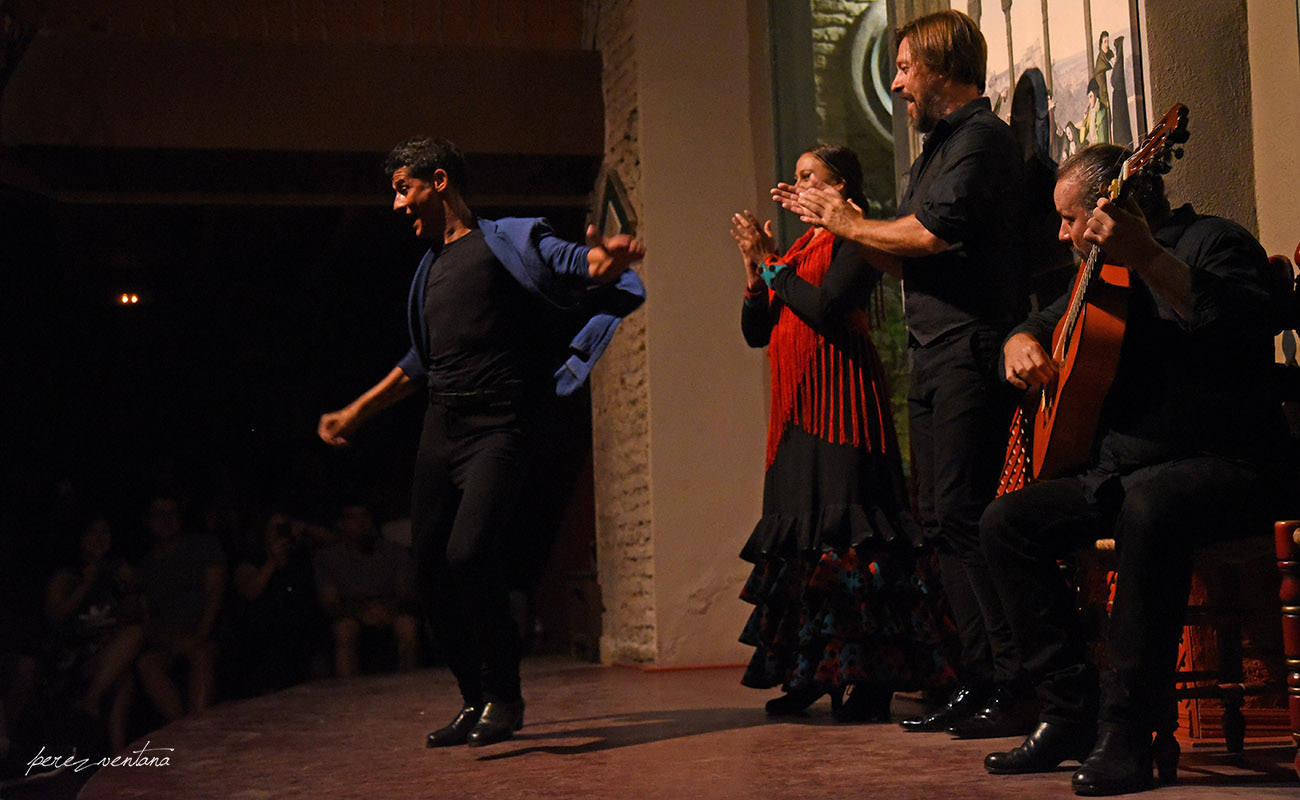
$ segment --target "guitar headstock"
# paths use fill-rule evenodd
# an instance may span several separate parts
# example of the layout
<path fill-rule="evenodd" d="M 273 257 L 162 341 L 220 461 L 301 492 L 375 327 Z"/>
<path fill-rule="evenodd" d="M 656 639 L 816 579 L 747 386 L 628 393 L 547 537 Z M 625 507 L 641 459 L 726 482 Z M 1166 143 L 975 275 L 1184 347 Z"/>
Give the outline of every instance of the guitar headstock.
<path fill-rule="evenodd" d="M 1125 160 L 1120 172 L 1120 180 L 1124 181 L 1141 172 L 1149 171 L 1161 174 L 1169 172 L 1174 160 L 1183 156 L 1182 144 L 1188 140 L 1189 134 L 1187 127 L 1188 110 L 1186 106 L 1177 102 L 1164 116 L 1160 122 L 1145 136 L 1134 154 Z"/>

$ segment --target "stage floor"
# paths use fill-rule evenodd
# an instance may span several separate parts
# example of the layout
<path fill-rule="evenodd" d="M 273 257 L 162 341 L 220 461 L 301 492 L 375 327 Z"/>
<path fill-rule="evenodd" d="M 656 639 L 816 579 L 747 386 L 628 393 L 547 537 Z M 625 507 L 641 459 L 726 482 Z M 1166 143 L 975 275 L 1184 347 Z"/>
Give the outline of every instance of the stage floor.
<path fill-rule="evenodd" d="M 894 724 L 840 725 L 832 721 L 826 699 L 814 706 L 803 720 L 773 722 L 763 713 L 762 702 L 776 693 L 741 688 L 738 668 L 661 671 L 579 664 L 549 657 L 525 661 L 526 726 L 511 741 L 483 748 L 425 749 L 425 733 L 448 722 L 460 702 L 449 674 L 441 670 L 312 683 L 260 698 L 221 705 L 156 731 L 128 749 L 137 750 L 148 741 L 148 756 L 168 756 L 168 766 L 101 767 L 77 795 L 85 800 L 144 798 L 255 800 L 266 798 L 669 798 L 673 799 L 858 797 L 907 798 L 1070 798 L 1070 766 L 1050 775 L 990 776 L 981 767 L 985 753 L 1014 746 L 1015 740 L 957 741 L 941 734 L 907 734 Z M 1219 748 L 1185 749 L 1177 785 L 1158 789 L 1156 799 L 1300 797 L 1300 784 L 1292 768 L 1294 748 L 1267 744 L 1250 747 L 1243 758 L 1230 757 Z M 897 695 L 893 708 L 896 720 L 920 709 L 915 699 Z"/>

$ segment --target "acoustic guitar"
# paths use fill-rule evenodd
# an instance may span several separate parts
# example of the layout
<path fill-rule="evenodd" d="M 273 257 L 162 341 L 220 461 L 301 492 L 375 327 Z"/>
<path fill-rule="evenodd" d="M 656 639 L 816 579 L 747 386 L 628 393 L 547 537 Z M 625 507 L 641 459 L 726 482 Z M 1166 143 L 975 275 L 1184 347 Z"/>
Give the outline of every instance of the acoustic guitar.
<path fill-rule="evenodd" d="M 1032 391 L 1014 415 L 998 495 L 1023 487 L 1031 479 L 1047 479 L 1083 469 L 1092 450 L 1102 405 L 1114 378 L 1124 334 L 1131 277 L 1128 268 L 1105 264 L 1100 247 L 1094 246 L 1077 274 L 1066 313 L 1055 327 L 1051 355 L 1059 370 L 1055 382 Z M 1101 194 L 1120 204 L 1131 181 L 1145 174 L 1162 174 L 1170 171 L 1174 159 L 1182 156 L 1181 144 L 1188 140 L 1186 107 L 1176 103 L 1121 167 L 1119 175 Z"/>

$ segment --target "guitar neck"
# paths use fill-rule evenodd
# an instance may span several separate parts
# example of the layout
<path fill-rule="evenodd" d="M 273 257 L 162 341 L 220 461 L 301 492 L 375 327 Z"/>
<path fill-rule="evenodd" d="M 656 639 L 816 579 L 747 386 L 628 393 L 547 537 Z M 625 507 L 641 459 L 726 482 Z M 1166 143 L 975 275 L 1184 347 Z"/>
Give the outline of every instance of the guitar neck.
<path fill-rule="evenodd" d="M 1062 331 L 1053 348 L 1052 358 L 1058 363 L 1062 361 L 1073 340 L 1075 330 L 1086 301 L 1087 291 L 1092 280 L 1100 269 L 1102 263 L 1100 247 L 1094 245 L 1080 270 L 1064 320 Z"/>

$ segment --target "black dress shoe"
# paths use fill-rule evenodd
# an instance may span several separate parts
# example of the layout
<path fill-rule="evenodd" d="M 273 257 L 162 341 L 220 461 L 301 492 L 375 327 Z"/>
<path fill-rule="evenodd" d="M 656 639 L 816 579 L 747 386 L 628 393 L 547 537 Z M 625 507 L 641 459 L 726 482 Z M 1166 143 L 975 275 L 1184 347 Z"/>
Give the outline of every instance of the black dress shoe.
<path fill-rule="evenodd" d="M 987 692 L 967 687 L 959 687 L 950 697 L 944 707 L 928 715 L 903 720 L 899 724 L 906 732 L 945 732 L 957 720 L 973 713 L 982 707 L 989 697 Z"/>
<path fill-rule="evenodd" d="M 1018 746 L 1009 751 L 992 753 L 985 757 L 985 770 L 992 774 L 1022 774 L 1054 771 L 1062 761 L 1073 760 L 1082 762 L 1088 755 L 1096 738 L 1096 732 L 1092 725 L 1072 725 L 1059 723 L 1041 722 L 1035 730 Z"/>
<path fill-rule="evenodd" d="M 1113 725 L 1103 725 L 1093 750 L 1073 776 L 1071 781 L 1074 794 L 1088 796 L 1106 796 L 1145 791 L 1154 788 L 1151 734 Z"/>
<path fill-rule="evenodd" d="M 469 734 L 478 722 L 482 713 L 482 706 L 467 706 L 463 707 L 456 717 L 446 726 L 429 733 L 426 739 L 426 746 L 430 748 L 443 747 L 465 744 Z"/>
<path fill-rule="evenodd" d="M 985 706 L 969 716 L 957 718 L 948 728 L 949 733 L 959 739 L 997 738 L 1029 734 L 1037 723 L 1037 709 L 1033 696 L 999 687 L 990 697 Z"/>
<path fill-rule="evenodd" d="M 521 698 L 512 702 L 489 701 L 485 705 L 481 716 L 467 736 L 467 744 L 471 747 L 490 745 L 509 739 L 514 732 L 523 728 L 524 702 Z"/>

